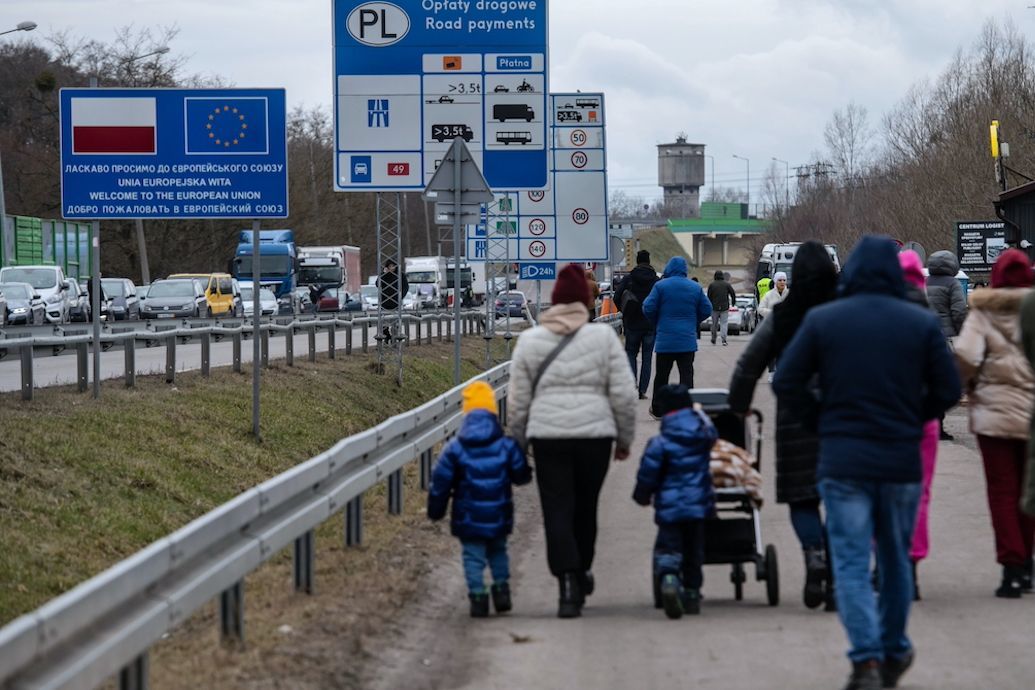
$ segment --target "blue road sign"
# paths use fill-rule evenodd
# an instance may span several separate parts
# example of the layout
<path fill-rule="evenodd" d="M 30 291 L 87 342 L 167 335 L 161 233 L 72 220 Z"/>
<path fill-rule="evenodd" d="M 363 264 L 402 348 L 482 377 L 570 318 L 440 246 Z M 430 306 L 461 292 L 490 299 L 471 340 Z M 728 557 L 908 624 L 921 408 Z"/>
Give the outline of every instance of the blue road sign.
<path fill-rule="evenodd" d="M 554 280 L 556 277 L 556 264 L 552 263 L 522 263 L 520 266 L 519 278 L 523 280 L 535 280 L 539 281 L 548 280 Z"/>
<path fill-rule="evenodd" d="M 549 153 L 547 87 L 547 1 L 543 0 L 400 0 L 390 1 L 334 0 L 335 131 L 335 189 L 341 191 L 392 191 L 424 189 L 455 137 L 463 138 L 489 184 L 493 189 L 541 189 L 548 185 Z M 358 176 L 352 166 L 359 155 L 369 157 L 368 175 Z"/>
<path fill-rule="evenodd" d="M 60 92 L 62 215 L 70 219 L 171 218 L 283 218 L 288 216 L 286 137 L 286 98 L 284 89 L 131 89 L 69 88 Z"/>

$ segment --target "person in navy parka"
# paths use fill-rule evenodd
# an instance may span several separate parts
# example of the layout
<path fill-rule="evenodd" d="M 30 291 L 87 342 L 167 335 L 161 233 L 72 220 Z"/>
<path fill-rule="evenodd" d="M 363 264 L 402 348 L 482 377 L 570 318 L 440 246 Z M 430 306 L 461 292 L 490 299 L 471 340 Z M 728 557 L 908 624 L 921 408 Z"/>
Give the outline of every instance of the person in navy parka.
<path fill-rule="evenodd" d="M 505 436 L 498 420 L 495 393 L 486 382 L 476 381 L 465 388 L 463 394 L 463 410 L 466 416 L 457 437 L 446 446 L 434 469 L 428 500 L 427 514 L 432 521 L 442 519 L 452 497 L 451 533 L 461 541 L 463 564 L 468 586 L 472 617 L 486 617 L 489 609 L 489 595 L 485 590 L 483 574 L 487 564 L 492 574 L 492 602 L 498 614 L 508 611 L 512 608 L 509 586 L 509 560 L 507 550 L 507 538 L 513 527 L 512 486 L 530 483 L 532 474 L 523 452 L 515 440 Z"/>
<path fill-rule="evenodd" d="M 712 314 L 712 305 L 699 284 L 687 278 L 688 269 L 686 259 L 674 256 L 667 264 L 661 280 L 657 282 L 642 305 L 643 316 L 656 328 L 655 350 L 656 354 L 656 369 L 651 410 L 655 417 L 661 417 L 655 402 L 661 387 L 667 384 L 673 365 L 679 370 L 679 383 L 694 388 L 694 358 L 698 348 L 697 339 L 698 325 Z"/>
<path fill-rule="evenodd" d="M 715 502 L 713 485 L 709 469 L 711 452 L 717 438 L 716 429 L 706 414 L 693 408 L 689 389 L 683 385 L 666 385 L 659 391 L 658 404 L 663 416 L 660 434 L 650 440 L 642 457 L 633 498 L 639 504 L 648 506 L 653 498 L 658 529 L 654 550 L 654 573 L 661 582 L 661 602 L 670 618 L 679 618 L 683 612 L 699 613 L 704 555 L 704 520 L 714 512 Z"/>

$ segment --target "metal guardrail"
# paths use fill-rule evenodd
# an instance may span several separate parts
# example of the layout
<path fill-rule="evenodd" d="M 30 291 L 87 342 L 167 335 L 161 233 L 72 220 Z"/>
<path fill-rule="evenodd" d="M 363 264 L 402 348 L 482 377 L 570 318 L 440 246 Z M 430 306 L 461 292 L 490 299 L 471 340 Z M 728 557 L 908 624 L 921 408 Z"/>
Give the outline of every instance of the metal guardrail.
<path fill-rule="evenodd" d="M 371 429 L 344 439 L 327 451 L 246 492 L 28 614 L 19 617 L 0 630 L 0 685 L 4 690 L 94 688 L 117 673 L 121 690 L 146 688 L 148 683 L 148 650 L 167 632 L 219 595 L 223 639 L 243 640 L 243 579 L 285 547 L 294 544 L 294 591 L 313 593 L 315 528 L 337 513 L 345 511 L 345 543 L 352 546 L 362 541 L 362 494 L 382 480 L 387 480 L 389 513 L 402 513 L 402 467 L 419 459 L 422 490 L 429 486 L 433 447 L 455 434 L 461 425 L 462 385 L 413 410 L 393 417 Z M 509 362 L 476 377 L 492 385 L 501 401 L 500 416 L 505 421 Z"/>
<path fill-rule="evenodd" d="M 176 346 L 196 340 L 201 344 L 201 374 L 207 377 L 211 372 L 211 343 L 229 337 L 233 342 L 233 370 L 241 371 L 242 341 L 254 334 L 255 325 L 252 319 L 184 319 L 175 324 L 169 321 L 131 322 L 127 325 L 110 324 L 100 337 L 102 351 L 120 347 L 124 350 L 124 379 L 128 387 L 135 386 L 136 366 L 135 352 L 140 343 L 145 347 L 166 346 L 165 378 L 168 383 L 175 382 L 177 357 Z M 45 349 L 54 354 L 73 350 L 77 357 L 77 384 L 80 392 L 87 391 L 92 334 L 83 329 L 44 327 L 52 332 L 37 335 L 34 327 L 20 338 L 20 326 L 0 332 L 0 360 L 10 351 L 18 351 L 21 362 L 21 391 L 23 400 L 32 400 L 34 393 L 34 358 L 37 350 Z M 378 341 L 384 337 L 376 331 L 377 319 L 372 317 L 346 319 L 335 316 L 328 318 L 316 317 L 285 320 L 272 319 L 259 322 L 263 366 L 268 365 L 270 335 L 285 335 L 285 354 L 288 367 L 294 364 L 294 335 L 299 332 L 309 332 L 308 353 L 310 361 L 316 360 L 316 331 L 325 330 L 328 335 L 328 354 L 333 360 L 337 350 L 336 334 L 338 328 L 344 328 L 346 356 L 353 351 L 354 329 L 360 328 L 360 345 L 363 352 L 368 351 L 371 340 Z M 437 337 L 440 342 L 453 337 L 453 315 L 443 312 L 423 315 L 403 314 L 405 338 L 430 343 L 435 336 L 432 331 L 437 324 Z M 484 314 L 479 311 L 462 312 L 461 335 L 480 333 L 484 330 Z"/>

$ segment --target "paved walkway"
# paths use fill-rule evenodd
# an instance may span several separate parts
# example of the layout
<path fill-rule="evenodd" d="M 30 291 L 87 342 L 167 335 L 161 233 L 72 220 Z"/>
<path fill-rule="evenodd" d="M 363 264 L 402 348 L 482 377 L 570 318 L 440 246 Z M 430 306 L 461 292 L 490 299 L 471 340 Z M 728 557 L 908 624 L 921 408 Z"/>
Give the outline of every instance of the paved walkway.
<path fill-rule="evenodd" d="M 743 602 L 734 601 L 728 566 L 706 566 L 702 615 L 671 622 L 651 606 L 650 559 L 654 530 L 652 510 L 637 507 L 630 499 L 640 452 L 658 426 L 647 414 L 646 400 L 640 403 L 634 459 L 613 465 L 602 494 L 596 575 L 597 589 L 580 620 L 555 619 L 557 587 L 547 570 L 535 488 L 524 489 L 513 551 L 515 611 L 511 615 L 478 622 L 468 619 L 458 563 L 442 567 L 451 597 L 419 613 L 404 652 L 386 660 L 385 686 L 423 688 L 515 689 L 632 688 L 800 689 L 840 688 L 848 672 L 845 637 L 835 615 L 806 609 L 801 602 L 802 560 L 784 506 L 773 503 L 773 396 L 764 380 L 759 383 L 756 404 L 767 416 L 763 465 L 768 501 L 763 511 L 763 538 L 779 550 L 782 603 L 774 609 L 765 604 L 764 583 L 756 582 L 751 568 Z M 980 462 L 962 410 L 951 413 L 946 425 L 959 441 L 941 443 L 931 512 L 932 554 L 919 568 L 923 600 L 915 607 L 910 630 L 919 655 L 900 688 L 1014 689 L 1035 687 L 1035 594 L 1017 602 L 992 597 L 998 579 Z M 726 387 L 732 367 L 748 338 L 738 336 L 727 349 L 704 344 L 698 360 L 696 384 L 701 387 Z"/>

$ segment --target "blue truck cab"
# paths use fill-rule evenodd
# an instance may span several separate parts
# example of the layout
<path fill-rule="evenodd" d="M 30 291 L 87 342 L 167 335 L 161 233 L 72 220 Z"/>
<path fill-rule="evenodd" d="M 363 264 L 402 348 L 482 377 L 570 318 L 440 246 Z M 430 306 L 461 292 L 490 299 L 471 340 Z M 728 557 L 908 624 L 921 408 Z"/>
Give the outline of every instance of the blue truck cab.
<path fill-rule="evenodd" d="M 278 314 L 294 314 L 298 312 L 297 299 L 296 295 L 298 258 L 293 230 L 259 230 L 260 254 L 260 283 L 274 292 L 278 300 Z M 253 232 L 249 230 L 242 230 L 239 235 L 238 243 L 234 259 L 231 263 L 231 274 L 243 284 L 251 284 L 253 274 Z"/>

